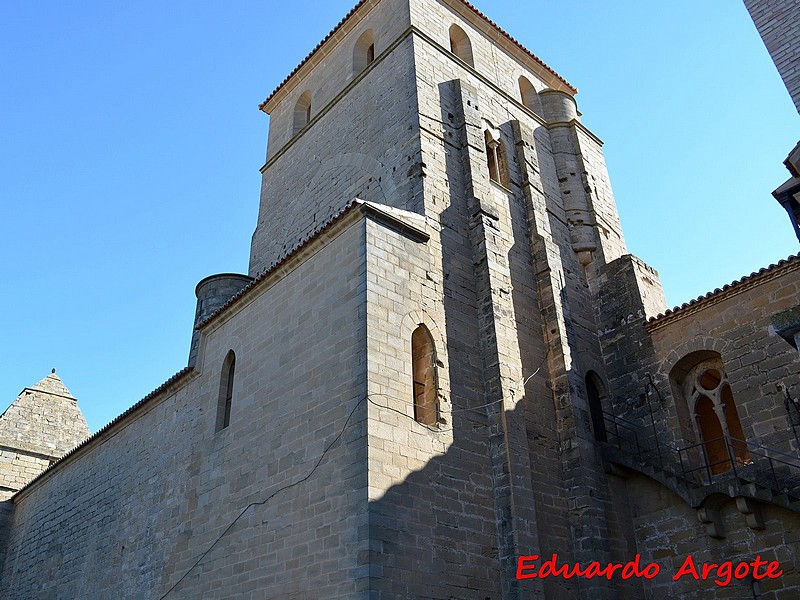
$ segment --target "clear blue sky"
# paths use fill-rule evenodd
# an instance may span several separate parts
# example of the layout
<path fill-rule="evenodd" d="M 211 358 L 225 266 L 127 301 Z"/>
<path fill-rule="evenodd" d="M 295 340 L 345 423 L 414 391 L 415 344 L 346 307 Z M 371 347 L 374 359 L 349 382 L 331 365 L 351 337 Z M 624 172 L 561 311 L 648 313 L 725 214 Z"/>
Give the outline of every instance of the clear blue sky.
<path fill-rule="evenodd" d="M 356 0 L 209 2 L 205 0 L 42 2 L 0 2 L 0 226 L 3 332 L 0 360 L 0 410 L 54 367 L 78 400 L 94 432 L 186 365 L 193 318 L 195 284 L 210 273 L 247 271 L 249 240 L 255 226 L 268 119 L 256 106 L 349 10 Z M 629 249 L 660 271 L 669 304 L 678 304 L 799 251 L 787 218 L 769 193 L 788 177 L 781 163 L 799 137 L 797 113 L 742 3 L 737 0 L 674 0 L 668 3 L 625 1 L 475 0 L 477 6 L 576 86 L 584 123 L 606 142 L 606 157 Z"/>

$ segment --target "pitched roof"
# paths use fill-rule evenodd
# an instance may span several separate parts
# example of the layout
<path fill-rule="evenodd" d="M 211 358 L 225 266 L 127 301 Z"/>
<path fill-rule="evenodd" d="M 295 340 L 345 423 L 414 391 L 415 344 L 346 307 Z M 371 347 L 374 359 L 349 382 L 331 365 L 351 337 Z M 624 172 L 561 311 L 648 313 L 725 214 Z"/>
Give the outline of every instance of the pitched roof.
<path fill-rule="evenodd" d="M 85 439 L 63 455 L 60 459 L 56 461 L 35 477 L 22 488 L 19 493 L 29 488 L 48 473 L 59 466 L 67 459 L 72 456 L 80 450 L 92 444 L 99 438 L 126 418 L 160 396 L 164 392 L 183 384 L 185 379 L 195 370 L 191 367 L 187 367 L 174 375 L 127 410 L 109 423 L 93 435 Z"/>
<path fill-rule="evenodd" d="M 24 388 L 17 398 L 0 417 L 0 444 L 6 447 L 29 453 L 56 458 L 61 456 L 91 434 L 75 398 L 55 373 L 51 373 L 32 386 Z"/>
<path fill-rule="evenodd" d="M 264 110 L 265 106 L 312 57 L 333 37 L 356 12 L 371 0 L 360 0 L 347 14 L 315 47 L 267 97 L 259 106 L 259 110 Z M 574 94 L 578 90 L 541 59 L 530 51 L 503 29 L 474 6 L 465 0 L 456 0 L 492 27 L 515 46 L 536 62 L 570 89 Z"/>
<path fill-rule="evenodd" d="M 43 392 L 49 394 L 57 395 L 75 400 L 75 398 L 67 388 L 59 377 L 55 373 L 55 369 L 53 372 L 32 386 L 26 389 Z"/>
<path fill-rule="evenodd" d="M 291 258 L 313 242 L 351 211 L 358 209 L 371 215 L 384 223 L 388 222 L 397 229 L 422 241 L 427 241 L 429 235 L 424 231 L 425 225 L 425 217 L 405 210 L 355 198 L 344 205 L 341 209 L 319 225 L 295 245 L 284 253 L 274 262 L 260 273 L 247 285 L 201 323 L 197 324 L 197 328 L 203 328 L 222 314 L 231 306 L 239 302 L 242 298 L 251 294 L 256 287 L 281 267 Z"/>
<path fill-rule="evenodd" d="M 748 290 L 752 288 L 766 280 L 776 277 L 784 272 L 789 270 L 800 269 L 800 254 L 791 256 L 768 266 L 714 290 L 667 311 L 655 317 L 651 317 L 645 325 L 648 329 L 658 327 L 675 319 L 680 318 L 729 297 Z"/>

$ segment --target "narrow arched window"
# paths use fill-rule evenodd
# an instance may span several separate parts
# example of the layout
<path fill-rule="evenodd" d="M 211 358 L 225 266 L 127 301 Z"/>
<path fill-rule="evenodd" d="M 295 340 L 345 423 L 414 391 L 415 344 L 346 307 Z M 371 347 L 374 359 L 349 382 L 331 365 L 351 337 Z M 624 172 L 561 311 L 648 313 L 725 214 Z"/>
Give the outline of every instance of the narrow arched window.
<path fill-rule="evenodd" d="M 487 163 L 490 179 L 495 182 L 507 188 L 509 187 L 509 180 L 507 159 L 504 145 L 498 131 L 485 130 L 485 146 Z"/>
<path fill-rule="evenodd" d="M 293 134 L 297 134 L 311 120 L 312 112 L 311 91 L 305 91 L 298 100 L 295 106 L 293 128 Z"/>
<path fill-rule="evenodd" d="M 459 26 L 454 24 L 450 28 L 449 32 L 450 48 L 451 52 L 467 64 L 474 68 L 474 62 L 471 44 L 470 40 L 466 33 Z"/>
<path fill-rule="evenodd" d="M 235 352 L 229 351 L 223 364 L 220 382 L 217 411 L 216 432 L 228 427 L 230 422 L 233 394 L 235 367 Z"/>
<path fill-rule="evenodd" d="M 522 76 L 519 79 L 520 98 L 523 105 L 531 110 L 535 110 L 535 105 L 537 98 L 536 92 L 530 81 L 526 77 Z"/>
<path fill-rule="evenodd" d="M 420 324 L 412 335 L 412 357 L 414 416 L 415 420 L 424 425 L 435 425 L 439 420 L 437 394 L 436 356 L 433 338 L 425 325 Z"/>
<path fill-rule="evenodd" d="M 375 42 L 372 30 L 367 30 L 359 37 L 354 47 L 353 60 L 353 75 L 355 76 L 362 72 L 366 67 L 374 61 L 375 57 Z"/>
<path fill-rule="evenodd" d="M 607 435 L 605 427 L 605 420 L 603 412 L 603 402 L 606 398 L 606 394 L 600 377 L 592 371 L 589 371 L 585 378 L 587 394 L 587 398 L 595 439 L 599 441 L 607 441 Z"/>

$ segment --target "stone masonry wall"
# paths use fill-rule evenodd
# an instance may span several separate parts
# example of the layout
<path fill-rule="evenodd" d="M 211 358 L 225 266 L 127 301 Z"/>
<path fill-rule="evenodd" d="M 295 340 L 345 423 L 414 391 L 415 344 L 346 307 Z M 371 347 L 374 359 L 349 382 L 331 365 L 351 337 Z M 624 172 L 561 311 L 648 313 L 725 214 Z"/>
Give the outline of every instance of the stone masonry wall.
<path fill-rule="evenodd" d="M 601 530 L 606 509 L 592 489 L 600 486 L 590 428 L 582 390 L 583 369 L 601 364 L 591 304 L 581 266 L 571 248 L 549 133 L 542 119 L 518 103 L 515 92 L 521 65 L 488 42 L 467 21 L 436 4 L 428 17 L 412 5 L 412 20 L 425 34 L 415 44 L 418 78 L 423 159 L 426 169 L 425 186 L 426 214 L 433 214 L 441 224 L 443 245 L 461 255 L 447 262 L 464 260 L 463 270 L 445 270 L 446 288 L 474 287 L 474 273 L 469 273 L 472 219 L 459 141 L 461 135 L 458 106 L 451 93 L 456 78 L 478 90 L 474 106 L 484 120 L 478 127 L 499 128 L 508 152 L 511 183 L 508 192 L 493 184 L 479 201 L 500 206 L 498 231 L 492 231 L 492 243 L 499 242 L 510 284 L 502 290 L 513 298 L 501 315 L 514 315 L 517 357 L 503 362 L 506 381 L 522 395 L 521 382 L 542 367 L 541 371 L 526 384 L 525 407 L 516 410 L 524 420 L 532 473 L 539 543 L 571 557 L 575 543 L 587 557 L 602 558 L 607 537 Z M 477 69 L 472 70 L 453 58 L 445 44 L 450 23 L 457 22 L 470 36 Z M 533 215 L 522 192 L 535 175 L 535 193 L 542 199 L 544 211 Z M 560 358 L 544 359 L 548 346 L 552 347 L 551 318 L 564 336 Z M 537 294 L 543 282 L 535 276 L 552 271 L 557 288 L 544 305 Z M 546 581 L 555 598 L 578 583 Z M 530 157 L 515 152 L 516 145 L 525 143 L 536 149 Z M 524 123 L 531 133 L 520 140 L 514 122 Z M 521 161 L 531 159 L 531 167 L 523 176 Z M 565 490 L 565 467 L 574 478 Z M 564 448 L 572 448 L 572 457 L 564 464 Z M 482 144 L 475 142 L 476 155 L 483 154 Z M 543 246 L 532 243 L 532 237 L 545 240 Z M 489 72 L 481 71 L 481 65 L 493 65 Z M 569 302 L 583 310 L 570 311 Z M 454 274 L 465 278 L 453 280 Z"/>
<path fill-rule="evenodd" d="M 632 315 L 602 334 L 611 374 L 611 411 L 639 424 L 646 435 L 651 431 L 651 410 L 665 464 L 680 473 L 680 462 L 674 449 L 699 442 L 687 400 L 678 387 L 670 383 L 669 374 L 686 357 L 720 354 L 747 441 L 760 443 L 800 460 L 779 384 L 785 385 L 792 397 L 800 395 L 800 354 L 773 331 L 770 318 L 776 313 L 796 305 L 800 296 L 800 268 L 796 259 L 762 272 L 646 324 L 641 315 Z M 800 588 L 800 558 L 796 551 L 800 517 L 797 512 L 767 501 L 751 501 L 764 527 L 752 527 L 732 499 L 744 490 L 697 488 L 694 493 L 707 496 L 703 505 L 717 521 L 713 528 L 717 537 L 710 536 L 696 509 L 664 486 L 635 473 L 623 480 L 612 476 L 609 482 L 617 495 L 627 498 L 636 537 L 632 546 L 644 561 L 659 563 L 663 575 L 646 585 L 654 594 L 668 593 L 681 597 L 737 598 L 755 596 L 766 599 L 794 597 Z M 785 574 L 779 579 L 754 584 L 752 578 L 720 588 L 710 580 L 698 582 L 688 577 L 674 583 L 665 573 L 673 575 L 690 553 L 698 562 L 747 561 L 759 555 L 769 560 L 779 560 Z M 621 271 L 607 273 L 617 281 L 633 281 Z M 758 458 L 756 464 L 748 467 L 751 471 L 764 467 Z M 656 388 L 647 388 L 648 375 L 652 376 Z M 696 465 L 685 453 L 688 467 Z"/>
<path fill-rule="evenodd" d="M 366 598 L 367 496 L 365 417 L 365 303 L 364 220 L 352 219 L 330 229 L 232 310 L 204 328 L 197 371 L 102 435 L 18 495 L 8 553 L 0 581 L 0 596 L 6 599 L 51 598 L 215 598 Z M 230 348 L 237 354 L 230 427 L 215 432 L 222 364 Z M 195 568 L 191 568 L 240 514 L 238 521 Z M 331 446 L 316 470 L 312 471 L 327 447 Z M 185 575 L 178 588 L 166 594 Z"/>
<path fill-rule="evenodd" d="M 400 36 L 407 28 L 407 17 L 402 16 L 402 0 L 385 0 L 368 14 L 364 22 L 346 36 L 333 53 L 294 89 L 271 115 L 269 160 L 262 170 L 263 176 L 258 224 L 253 238 L 249 273 L 254 276 L 356 197 L 421 213 L 420 165 L 414 78 L 414 64 L 410 38 Z M 361 32 L 371 26 L 376 33 L 376 59 L 362 74 L 351 80 L 353 48 Z M 291 122 L 295 102 L 305 88 L 314 90 L 312 122 L 289 142 L 284 132 Z"/>
<path fill-rule="evenodd" d="M 793 398 L 800 397 L 800 354 L 774 331 L 770 320 L 774 314 L 797 305 L 800 298 L 800 262 L 795 261 L 760 276 L 756 281 L 740 284 L 742 292 L 737 294 L 721 293 L 710 301 L 706 300 L 661 319 L 649 327 L 659 361 L 658 370 L 664 377 L 681 358 L 693 352 L 709 350 L 720 354 L 732 388 L 733 395 L 746 437 L 759 440 L 766 445 L 785 452 L 800 451 L 791 432 L 782 394 L 776 384 L 784 384 Z M 676 441 L 694 442 L 694 431 L 681 431 L 680 412 L 685 410 L 685 399 L 669 395 L 664 407 L 670 430 L 676 432 Z"/>
<path fill-rule="evenodd" d="M 800 69 L 797 62 L 800 57 L 800 7 L 795 0 L 745 0 L 745 4 L 787 88 L 798 111 L 800 111 Z"/>

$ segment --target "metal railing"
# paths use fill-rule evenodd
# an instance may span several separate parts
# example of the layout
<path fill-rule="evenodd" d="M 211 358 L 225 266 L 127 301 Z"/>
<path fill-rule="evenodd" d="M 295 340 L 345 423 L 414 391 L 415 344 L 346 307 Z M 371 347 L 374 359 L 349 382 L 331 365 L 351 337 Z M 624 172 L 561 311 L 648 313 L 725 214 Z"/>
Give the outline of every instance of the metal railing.
<path fill-rule="evenodd" d="M 664 470 L 664 464 L 662 452 L 655 430 L 651 431 L 641 425 L 604 411 L 603 414 L 605 439 L 600 440 L 613 445 L 622 451 L 635 456 L 640 463 L 652 463 Z"/>
<path fill-rule="evenodd" d="M 800 460 L 795 456 L 765 446 L 761 443 L 725 436 L 679 448 L 660 442 L 654 426 L 652 432 L 647 425 L 633 422 L 609 413 L 603 412 L 604 429 L 598 436 L 599 440 L 616 447 L 621 451 L 636 459 L 641 464 L 657 467 L 679 479 L 699 485 L 708 485 L 731 476 L 800 498 Z"/>
<path fill-rule="evenodd" d="M 703 485 L 707 485 L 722 477 L 732 476 L 761 484 L 780 492 L 791 492 L 800 493 L 800 462 L 796 457 L 765 446 L 757 442 L 751 442 L 728 436 L 727 435 L 677 449 L 683 476 Z"/>

